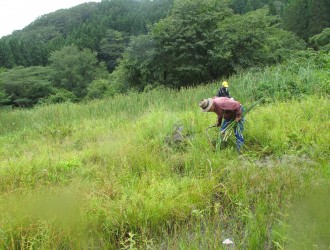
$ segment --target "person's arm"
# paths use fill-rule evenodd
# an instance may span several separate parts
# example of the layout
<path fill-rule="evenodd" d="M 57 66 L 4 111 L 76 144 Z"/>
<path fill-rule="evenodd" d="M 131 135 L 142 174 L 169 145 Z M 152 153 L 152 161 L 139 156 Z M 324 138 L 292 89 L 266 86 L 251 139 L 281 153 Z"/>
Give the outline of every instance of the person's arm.
<path fill-rule="evenodd" d="M 220 87 L 216 96 L 219 97 L 221 96 L 221 89 Z"/>
<path fill-rule="evenodd" d="M 221 110 L 218 106 L 217 110 L 216 115 L 217 113 L 217 127 L 220 127 L 222 123 L 223 113 L 224 115 L 222 108 Z"/>
<path fill-rule="evenodd" d="M 217 127 L 220 127 L 222 122 L 222 118 L 223 117 L 219 116 L 217 118 L 217 124 L 216 122 Z"/>
<path fill-rule="evenodd" d="M 230 98 L 231 98 L 229 92 L 228 88 L 225 88 L 225 92 L 227 97 Z"/>

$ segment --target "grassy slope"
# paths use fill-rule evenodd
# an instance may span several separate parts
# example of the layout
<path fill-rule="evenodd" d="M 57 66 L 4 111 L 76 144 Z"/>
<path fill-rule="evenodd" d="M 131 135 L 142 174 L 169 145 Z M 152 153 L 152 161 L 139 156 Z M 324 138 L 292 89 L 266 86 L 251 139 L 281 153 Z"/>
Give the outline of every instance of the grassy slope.
<path fill-rule="evenodd" d="M 202 114 L 198 107 L 199 100 L 215 93 L 219 83 L 178 91 L 161 89 L 142 94 L 132 94 L 84 104 L 63 104 L 37 108 L 30 110 L 2 111 L 0 115 L 0 248 L 41 248 L 45 249 L 62 248 L 80 249 L 89 248 L 96 249 L 148 247 L 155 249 L 163 248 L 218 249 L 222 247 L 222 239 L 231 238 L 239 248 L 260 249 L 294 245 L 290 239 L 301 241 L 301 235 L 294 235 L 288 226 L 291 207 L 302 198 L 308 196 L 309 191 L 327 185 L 330 176 L 329 163 L 329 113 L 330 103 L 327 97 L 300 94 L 300 100 L 274 101 L 262 104 L 247 115 L 245 154 L 237 157 L 233 140 L 219 152 L 214 152 L 207 139 L 204 129 L 215 122 L 215 114 Z M 264 71 L 231 78 L 230 82 L 236 81 L 232 93 L 247 105 L 255 98 L 250 98 L 255 88 L 244 87 L 246 96 L 237 90 L 251 78 L 259 78 Z M 304 244 L 313 244 L 308 240 L 318 240 L 319 245 L 326 246 L 330 241 L 326 236 L 319 239 L 318 235 L 329 235 L 329 223 L 311 234 Z M 186 140 L 180 144 L 174 143 L 171 136 L 176 125 L 182 125 Z M 310 82 L 315 82 L 324 75 L 310 71 L 308 75 Z M 268 69 L 268 84 L 274 79 L 275 69 Z M 294 75 L 298 82 L 306 76 Z M 216 137 L 216 131 L 210 131 L 211 136 Z M 322 212 L 316 219 L 323 218 Z"/>

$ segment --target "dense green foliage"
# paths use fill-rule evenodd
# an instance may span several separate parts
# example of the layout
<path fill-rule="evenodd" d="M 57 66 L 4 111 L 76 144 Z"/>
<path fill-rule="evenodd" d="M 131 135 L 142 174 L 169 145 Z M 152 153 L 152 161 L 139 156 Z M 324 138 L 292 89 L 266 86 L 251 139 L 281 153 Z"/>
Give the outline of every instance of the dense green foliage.
<path fill-rule="evenodd" d="M 230 140 L 228 146 L 215 153 L 207 140 L 205 129 L 216 120 L 214 114 L 200 112 L 198 105 L 200 99 L 214 95 L 221 82 L 217 82 L 194 88 L 184 88 L 179 91 L 162 88 L 144 93 L 131 93 L 101 100 L 78 104 L 69 103 L 41 106 L 27 110 L 0 110 L 0 249 L 225 249 L 222 241 L 227 238 L 233 239 L 237 249 L 291 249 L 312 248 L 316 243 L 321 248 L 328 248 L 330 226 L 328 214 L 329 198 L 327 186 L 330 177 L 329 164 L 329 78 L 329 54 L 314 56 L 303 56 L 285 64 L 250 71 L 229 77 L 230 90 L 232 95 L 247 107 L 260 95 L 267 97 L 266 102 L 252 110 L 246 117 L 245 144 L 243 155 L 237 157 L 234 141 Z M 174 140 L 178 126 L 183 126 L 181 141 Z M 215 129 L 212 134 L 216 140 L 217 133 Z"/>
<path fill-rule="evenodd" d="M 143 1 L 127 0 L 111 0 L 98 3 L 87 3 L 79 5 L 70 9 L 64 9 L 44 15 L 40 17 L 21 31 L 15 31 L 12 35 L 4 37 L 0 39 L 0 67 L 5 67 L 10 68 L 18 65 L 22 66 L 43 65 L 47 64 L 51 52 L 60 49 L 64 46 L 75 45 L 81 49 L 87 48 L 100 53 L 100 43 L 102 39 L 107 38 L 108 30 L 115 30 L 123 33 L 127 36 L 142 34 L 147 32 L 147 26 L 156 22 L 167 14 L 172 4 L 172 0 Z"/>
<path fill-rule="evenodd" d="M 280 65 L 265 68 L 261 70 L 259 69 L 243 73 L 244 78 L 240 75 L 231 77 L 230 80 L 235 84 L 231 87 L 237 94 L 236 98 L 239 100 L 246 100 L 246 98 L 250 98 L 253 100 L 257 100 L 264 97 L 267 100 L 272 100 L 276 99 L 280 100 L 284 100 L 292 97 L 301 98 L 311 93 L 322 93 L 326 95 L 330 94 L 330 53 L 306 53 L 304 52 L 292 60 L 287 61 Z"/>
<path fill-rule="evenodd" d="M 291 0 L 287 5 L 283 14 L 283 27 L 288 30 L 292 31 L 300 37 L 306 40 L 306 41 L 311 37 L 322 32 L 326 28 L 330 28 L 330 2 L 326 0 Z"/>
<path fill-rule="evenodd" d="M 309 39 L 309 42 L 312 47 L 317 50 L 324 50 L 329 52 L 330 50 L 330 42 L 329 44 L 330 38 L 330 28 L 327 28 L 323 30 L 322 33 L 319 34 L 314 36 Z"/>
<path fill-rule="evenodd" d="M 42 16 L 22 30 L 0 39 L 0 68 L 10 69 L 10 75 L 19 75 L 23 66 L 35 76 L 24 83 L 11 82 L 5 73 L 0 73 L 0 100 L 2 105 L 16 105 L 19 99 L 19 106 L 31 106 L 42 102 L 81 101 L 85 99 L 100 98 L 134 90 L 145 91 L 161 86 L 178 88 L 192 86 L 226 77 L 248 68 L 263 67 L 283 62 L 307 47 L 317 50 L 329 51 L 329 2 L 325 0 L 260 0 L 256 1 L 244 0 L 221 1 L 211 0 L 202 1 L 192 0 L 159 0 L 155 1 L 145 0 L 105 0 L 98 3 L 85 3 L 72 8 L 59 10 Z M 53 71 L 48 79 L 44 74 L 37 80 L 38 70 L 47 72 L 50 67 Z M 13 91 L 24 84 L 29 86 L 30 91 Z M 40 88 L 40 93 L 32 93 Z"/>
<path fill-rule="evenodd" d="M 148 36 L 144 35 L 132 40 L 129 48 L 124 55 L 121 65 L 117 70 L 122 71 L 116 81 L 125 82 L 131 87 L 136 87 L 141 90 L 152 82 L 166 86 L 177 87 L 187 86 L 217 79 L 234 73 L 241 69 L 265 65 L 282 61 L 290 56 L 294 51 L 304 49 L 304 43 L 292 34 L 276 27 L 276 19 L 268 15 L 266 10 L 260 10 L 243 15 L 233 15 L 230 9 L 221 1 L 207 1 L 199 2 L 186 0 L 174 6 L 173 13 L 155 25 Z"/>
<path fill-rule="evenodd" d="M 53 92 L 53 88 L 50 82 L 50 77 L 52 70 L 48 67 L 35 66 L 27 68 L 21 67 L 17 67 L 2 73 L 1 78 L 2 83 L 0 84 L 4 93 L 2 98 L 2 104 L 9 104 L 17 106 L 32 106 L 37 103 L 40 99 L 45 97 L 49 95 Z M 10 93 L 6 95 L 5 93 Z"/>
<path fill-rule="evenodd" d="M 102 65 L 98 67 L 97 62 L 96 53 L 92 53 L 89 49 L 85 49 L 80 52 L 77 47 L 72 46 L 63 47 L 60 51 L 53 52 L 50 58 L 52 71 L 53 73 L 51 77 L 55 87 L 65 89 L 72 92 L 77 98 L 83 98 L 87 93 L 87 87 L 96 77 L 101 76 L 106 73 L 102 69 Z"/>
<path fill-rule="evenodd" d="M 106 70 L 103 64 L 98 63 L 96 54 L 87 49 L 80 51 L 76 46 L 66 46 L 60 50 L 52 53 L 50 57 L 51 66 L 16 67 L 2 73 L 0 85 L 2 90 L 1 103 L 5 105 L 11 105 L 23 107 L 29 107 L 42 102 L 58 102 L 70 100 L 75 101 L 80 100 L 87 95 L 89 87 L 95 79 L 107 76 Z"/>
<path fill-rule="evenodd" d="M 115 68 L 117 64 L 117 60 L 121 58 L 126 46 L 124 38 L 122 33 L 118 31 L 114 30 L 107 30 L 106 37 L 101 40 L 100 43 L 100 48 L 99 57 L 101 60 L 106 62 L 108 71 L 112 72 Z"/>

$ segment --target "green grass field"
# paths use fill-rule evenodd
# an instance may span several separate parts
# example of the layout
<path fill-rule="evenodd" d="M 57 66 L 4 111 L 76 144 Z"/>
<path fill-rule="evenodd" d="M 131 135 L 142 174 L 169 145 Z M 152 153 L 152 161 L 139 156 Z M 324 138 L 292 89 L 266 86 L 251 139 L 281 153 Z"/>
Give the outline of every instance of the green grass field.
<path fill-rule="evenodd" d="M 159 88 L 147 93 L 120 95 L 110 99 L 78 104 L 67 103 L 49 106 L 40 106 L 30 110 L 0 110 L 0 249 L 226 249 L 222 242 L 229 237 L 238 249 L 328 249 L 330 245 L 329 192 L 330 115 L 328 68 L 311 69 L 306 66 L 296 70 L 281 66 L 234 76 L 229 81 L 233 96 L 247 106 L 261 97 L 260 91 L 267 86 L 274 86 L 277 76 L 286 87 L 290 81 L 293 89 L 274 89 L 270 92 L 264 92 L 267 99 L 247 115 L 244 134 L 246 141 L 242 155 L 237 155 L 233 135 L 226 146 L 215 152 L 204 129 L 215 123 L 216 117 L 213 113 L 201 113 L 197 102 L 215 94 L 220 82 L 178 91 Z M 175 130 L 179 126 L 183 126 L 181 141 L 174 140 Z M 216 140 L 218 132 L 214 129 L 209 131 L 209 135 Z M 304 81 L 310 84 L 306 93 Z"/>

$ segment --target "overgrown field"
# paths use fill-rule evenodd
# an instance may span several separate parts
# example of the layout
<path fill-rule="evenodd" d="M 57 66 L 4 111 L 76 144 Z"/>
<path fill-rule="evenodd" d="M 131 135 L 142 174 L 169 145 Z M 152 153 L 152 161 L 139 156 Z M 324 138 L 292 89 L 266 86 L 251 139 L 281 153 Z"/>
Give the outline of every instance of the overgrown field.
<path fill-rule="evenodd" d="M 229 237 L 238 249 L 328 249 L 330 245 L 329 190 L 329 144 L 330 140 L 329 68 L 311 68 L 294 66 L 297 70 L 282 66 L 235 76 L 229 79 L 233 96 L 247 106 L 264 95 L 267 100 L 251 111 L 246 117 L 245 144 L 243 155 L 236 155 L 234 137 L 226 146 L 215 152 L 205 132 L 206 127 L 215 123 L 216 115 L 209 113 L 201 113 L 197 103 L 203 98 L 213 96 L 220 82 L 179 91 L 160 89 L 140 94 L 136 93 L 78 105 L 69 103 L 40 107 L 30 110 L 0 111 L 0 249 L 226 249 L 222 242 Z M 209 135 L 216 140 L 217 132 L 214 128 Z"/>

